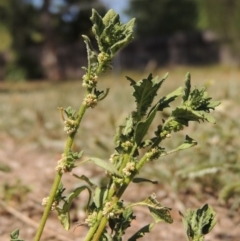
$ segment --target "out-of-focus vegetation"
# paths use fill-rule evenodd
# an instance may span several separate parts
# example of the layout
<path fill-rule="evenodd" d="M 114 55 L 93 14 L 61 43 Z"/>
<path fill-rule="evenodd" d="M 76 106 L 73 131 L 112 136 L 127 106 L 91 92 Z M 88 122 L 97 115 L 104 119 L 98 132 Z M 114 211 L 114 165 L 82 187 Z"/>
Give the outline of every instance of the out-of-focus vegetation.
<path fill-rule="evenodd" d="M 79 45 L 82 41 L 81 34 L 91 35 L 91 24 L 89 20 L 92 8 L 96 8 L 101 15 L 107 10 L 100 0 L 65 0 L 61 1 L 51 0 L 41 0 L 37 1 L 29 0 L 0 0 L 0 79 L 13 80 L 19 80 L 28 79 L 32 80 L 45 78 L 51 80 L 68 79 L 72 72 L 77 72 L 80 67 L 85 65 L 85 51 L 84 46 Z M 221 0 L 217 1 L 199 0 L 160 0 L 153 1 L 142 0 L 129 0 L 129 6 L 126 11 L 130 17 L 137 17 L 136 37 L 163 36 L 170 36 L 179 31 L 183 33 L 196 32 L 209 30 L 211 34 L 206 36 L 211 38 L 215 34 L 219 46 L 228 47 L 232 50 L 231 54 L 226 57 L 234 60 L 235 63 L 239 63 L 240 48 L 239 44 L 240 30 L 239 26 L 240 4 L 238 0 Z M 77 61 L 70 52 L 78 52 L 79 56 L 83 55 L 83 62 L 80 57 Z M 65 63 L 68 63 L 68 70 L 65 70 Z M 219 56 L 223 52 L 220 47 Z M 76 75 L 81 76 L 81 73 Z"/>
<path fill-rule="evenodd" d="M 29 0 L 0 0 L 0 68 L 5 68 L 0 71 L 0 78 L 12 80 L 47 78 L 54 80 L 61 78 L 61 72 L 59 64 L 57 62 L 56 47 L 60 44 L 71 44 L 80 40 L 81 35 L 91 31 L 91 23 L 89 19 L 91 15 L 91 10 L 93 6 L 101 13 L 105 12 L 105 7 L 96 0 L 83 0 L 79 1 L 71 0 L 64 0 L 60 5 L 58 1 L 50 0 L 46 0 L 38 1 L 39 6 L 34 4 L 35 1 Z"/>

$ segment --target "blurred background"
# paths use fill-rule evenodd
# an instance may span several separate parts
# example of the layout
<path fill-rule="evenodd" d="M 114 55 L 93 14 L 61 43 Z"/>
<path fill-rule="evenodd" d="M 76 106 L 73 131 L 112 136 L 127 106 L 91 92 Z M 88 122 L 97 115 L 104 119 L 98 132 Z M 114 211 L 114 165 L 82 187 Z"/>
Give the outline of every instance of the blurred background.
<path fill-rule="evenodd" d="M 159 224 L 159 228 L 154 228 L 152 233 L 141 240 L 186 241 L 178 209 L 184 214 L 187 208 L 199 208 L 205 203 L 211 204 L 217 213 L 218 223 L 206 240 L 219 241 L 239 241 L 240 207 L 240 106 L 240 0 L 0 0 L 0 214 L 1 218 L 0 233 L 1 240 L 8 241 L 10 232 L 17 227 L 21 228 L 21 237 L 33 241 L 36 226 L 42 214 L 41 199 L 48 194 L 54 178 L 56 163 L 61 157 L 67 134 L 63 131 L 64 125 L 57 107 L 71 107 L 78 109 L 84 95 L 84 90 L 81 85 L 82 67 L 87 65 L 86 50 L 81 34 L 87 35 L 94 41 L 91 29 L 92 25 L 90 19 L 92 7 L 102 15 L 111 7 L 120 14 L 122 22 L 127 22 L 131 18 L 136 17 L 135 37 L 133 42 L 117 55 L 113 62 L 113 71 L 101 77 L 99 84 L 100 89 L 110 88 L 110 94 L 97 107 L 88 111 L 85 116 L 74 144 L 75 151 L 84 150 L 85 157 L 95 156 L 108 160 L 114 149 L 113 137 L 117 128 L 136 107 L 131 95 L 132 90 L 125 76 L 138 80 L 148 76 L 150 72 L 161 77 L 167 72 L 171 73 L 158 94 L 164 96 L 183 84 L 185 74 L 190 71 L 192 75 L 192 86 L 205 87 L 212 98 L 223 102 L 213 113 L 217 125 L 192 123 L 182 132 L 173 135 L 162 144 L 168 151 L 182 144 L 186 134 L 199 142 L 196 147 L 162 158 L 158 161 L 149 163 L 140 176 L 159 181 L 156 185 L 147 184 L 131 185 L 123 198 L 128 202 L 140 201 L 155 192 L 159 201 L 165 206 L 173 207 L 174 225 Z M 76 223 L 81 224 L 85 219 L 83 211 L 88 194 L 83 192 L 73 205 L 71 212 L 72 229 L 65 233 L 54 212 L 51 216 L 43 240 L 80 240 L 86 232 L 85 226 L 78 226 L 75 230 Z M 78 176 L 86 175 L 95 183 L 101 183 L 104 173 L 90 163 L 73 170 Z M 151 221 L 144 210 L 137 209 L 137 218 L 131 226 L 135 231 Z M 63 180 L 68 192 L 83 183 L 66 174 Z M 166 111 L 158 116 L 151 131 L 170 113 Z"/>
<path fill-rule="evenodd" d="M 236 0 L 177 0 L 156 0 L 152 1 L 142 0 L 13 0 L 0 0 L 0 80 L 28 80 L 47 79 L 51 81 L 80 78 L 82 74 L 81 67 L 86 64 L 85 47 L 82 40 L 81 34 L 91 35 L 91 23 L 89 19 L 93 7 L 103 14 L 111 7 L 120 14 L 123 22 L 133 17 L 137 18 L 134 42 L 121 52 L 114 63 L 117 69 L 142 69 L 147 66 L 158 67 L 173 65 L 211 65 L 215 64 L 232 65 L 239 65 L 240 59 L 240 2 Z"/>

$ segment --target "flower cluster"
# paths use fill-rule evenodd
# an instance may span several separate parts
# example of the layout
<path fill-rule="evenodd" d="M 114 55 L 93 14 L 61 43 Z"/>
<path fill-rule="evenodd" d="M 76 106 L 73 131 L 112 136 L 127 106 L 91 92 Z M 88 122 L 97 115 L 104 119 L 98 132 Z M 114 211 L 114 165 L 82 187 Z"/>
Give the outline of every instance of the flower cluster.
<path fill-rule="evenodd" d="M 87 88 L 91 89 L 95 87 L 96 87 L 98 79 L 98 76 L 96 75 L 92 76 L 91 75 L 89 79 L 88 77 L 85 73 L 85 75 L 83 75 L 83 81 L 82 85 L 83 87 L 87 87 Z"/>
<path fill-rule="evenodd" d="M 123 147 L 124 151 L 128 151 L 131 150 L 131 149 L 133 146 L 132 142 L 128 141 L 124 142 L 120 145 Z"/>
<path fill-rule="evenodd" d="M 93 94 L 88 94 L 84 99 L 83 104 L 88 107 L 94 108 L 97 104 L 98 100 L 97 101 L 97 96 Z"/>
<path fill-rule="evenodd" d="M 135 169 L 135 163 L 133 162 L 128 162 L 125 167 L 122 171 L 125 176 L 130 176 L 131 174 Z"/>
<path fill-rule="evenodd" d="M 42 205 L 45 206 L 46 206 L 49 200 L 49 197 L 44 197 L 42 201 Z M 56 208 L 59 203 L 55 200 L 52 204 L 51 209 L 52 211 L 56 209 Z"/>
<path fill-rule="evenodd" d="M 76 122 L 75 120 L 67 119 L 69 120 L 64 120 L 64 131 L 69 135 L 76 131 L 77 125 L 76 126 Z"/>
<path fill-rule="evenodd" d="M 85 223 L 90 227 L 94 226 L 95 222 L 96 224 L 97 218 L 97 212 L 92 212 L 94 213 L 89 214 L 87 218 L 85 219 Z"/>
<path fill-rule="evenodd" d="M 151 150 L 146 153 L 147 159 L 149 160 L 153 160 L 159 158 L 161 153 L 163 152 L 163 149 L 159 147 L 154 147 L 156 148 L 152 148 Z"/>
<path fill-rule="evenodd" d="M 70 157 L 66 157 L 66 155 L 64 154 L 62 154 L 62 158 L 58 161 L 58 164 L 56 168 L 54 169 L 58 172 L 63 174 L 64 173 L 69 172 L 75 167 L 74 162 L 74 160 Z"/>

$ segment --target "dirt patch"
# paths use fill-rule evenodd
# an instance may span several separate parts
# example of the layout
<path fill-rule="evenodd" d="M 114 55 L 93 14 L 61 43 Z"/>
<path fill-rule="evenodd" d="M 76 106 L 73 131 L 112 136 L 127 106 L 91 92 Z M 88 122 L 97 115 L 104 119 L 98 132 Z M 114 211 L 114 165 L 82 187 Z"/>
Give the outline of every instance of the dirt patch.
<path fill-rule="evenodd" d="M 43 209 L 41 205 L 42 198 L 48 195 L 53 179 L 54 169 L 59 158 L 59 154 L 53 152 L 49 152 L 33 145 L 24 145 L 4 136 L 0 136 L 1 144 L 1 152 L 0 150 L 1 163 L 8 165 L 11 169 L 10 173 L 0 172 L 1 187 L 5 183 L 22 186 L 28 187 L 30 191 L 24 195 L 15 191 L 16 192 L 12 199 L 3 202 L 0 208 L 1 217 L 0 234 L 2 241 L 8 241 L 10 232 L 19 227 L 21 231 L 21 237 L 27 240 L 33 240 L 34 235 L 36 230 L 36 226 L 40 219 Z M 187 207 L 198 208 L 203 204 L 192 194 L 181 194 L 177 196 L 167 185 L 143 185 L 132 184 L 122 198 L 127 201 L 138 201 L 155 192 L 159 201 L 165 206 L 172 208 L 172 215 L 175 221 L 172 225 L 161 223 L 154 227 L 153 231 L 140 240 L 151 240 L 182 241 L 186 240 L 180 216 L 178 212 L 180 209 L 183 213 Z M 231 211 L 228 206 L 221 205 L 215 197 L 206 193 L 200 198 L 214 207 L 217 214 L 218 222 L 212 233 L 206 236 L 206 241 L 210 240 L 235 241 L 239 240 L 240 234 L 240 209 L 237 213 Z M 82 193 L 78 200 L 75 201 L 71 216 L 72 220 L 72 227 L 70 231 L 66 232 L 59 223 L 55 212 L 51 213 L 42 241 L 53 240 L 61 240 L 65 241 L 72 240 L 82 240 L 87 231 L 86 227 L 77 225 L 84 222 L 85 215 L 81 209 L 87 197 L 85 193 Z M 146 209 L 138 207 L 134 209 L 137 217 L 132 223 L 132 229 L 128 231 L 127 236 L 152 221 Z M 101 171 L 94 169 L 91 165 L 83 168 L 78 168 L 74 171 L 78 174 L 84 173 L 96 180 L 101 179 Z M 68 188 L 82 184 L 69 176 L 65 176 L 64 183 Z M 19 180 L 17 184 L 15 180 Z"/>

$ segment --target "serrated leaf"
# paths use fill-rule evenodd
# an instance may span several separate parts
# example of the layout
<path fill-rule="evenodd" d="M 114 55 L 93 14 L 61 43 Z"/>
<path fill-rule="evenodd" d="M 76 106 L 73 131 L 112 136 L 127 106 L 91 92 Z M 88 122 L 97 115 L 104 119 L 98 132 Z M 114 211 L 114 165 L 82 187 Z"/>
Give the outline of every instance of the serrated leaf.
<path fill-rule="evenodd" d="M 135 141 L 138 146 L 140 145 L 150 126 L 156 115 L 156 113 L 158 109 L 158 105 L 157 104 L 153 110 L 151 110 L 151 111 L 145 120 L 138 122 L 136 127 L 135 134 Z"/>
<path fill-rule="evenodd" d="M 159 81 L 158 77 L 153 78 L 151 73 L 146 79 L 143 79 L 137 82 L 137 83 L 132 79 L 128 77 L 127 78 L 131 83 L 132 87 L 133 85 L 134 91 L 133 96 L 135 97 L 135 101 L 137 104 L 137 115 L 139 121 L 146 113 L 149 107 L 151 106 L 155 96 L 156 96 L 157 92 L 166 78 L 167 78 L 167 74 L 160 80 Z"/>
<path fill-rule="evenodd" d="M 215 119 L 209 114 L 203 111 L 196 111 L 189 107 L 185 106 L 180 106 L 182 107 L 178 107 L 172 112 L 172 116 L 174 116 L 177 121 L 184 125 L 188 126 L 188 122 L 191 121 L 195 121 L 199 122 L 200 120 L 205 121 L 207 121 L 211 123 L 215 123 Z"/>
<path fill-rule="evenodd" d="M 155 225 L 155 223 L 151 223 L 143 227 L 135 233 L 132 237 L 127 240 L 130 241 L 136 241 L 138 239 L 143 237 L 146 233 L 150 233 L 150 232 Z"/>
<path fill-rule="evenodd" d="M 146 178 L 137 177 L 133 179 L 132 182 L 134 183 L 149 182 L 153 184 L 158 184 L 158 181 L 154 181 Z"/>
<path fill-rule="evenodd" d="M 108 190 L 107 188 L 103 187 L 102 188 L 98 187 L 95 190 L 93 198 L 95 204 L 97 208 L 103 207 L 102 206 L 107 196 Z"/>
<path fill-rule="evenodd" d="M 90 158 L 89 160 L 94 162 L 94 163 L 100 167 L 101 167 L 112 174 L 116 175 L 117 176 L 121 177 L 121 175 L 118 171 L 114 166 L 112 163 L 105 161 L 99 158 Z"/>
<path fill-rule="evenodd" d="M 89 196 L 87 205 L 88 207 L 91 199 L 91 191 L 88 186 L 83 186 L 77 188 L 71 193 L 69 195 L 66 199 L 64 204 L 62 208 L 57 207 L 56 209 L 58 213 L 58 217 L 61 223 L 65 229 L 65 230 L 69 230 L 70 228 L 70 210 L 73 199 L 77 197 L 82 191 L 87 190 L 88 190 L 89 194 Z"/>

